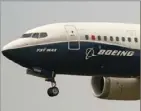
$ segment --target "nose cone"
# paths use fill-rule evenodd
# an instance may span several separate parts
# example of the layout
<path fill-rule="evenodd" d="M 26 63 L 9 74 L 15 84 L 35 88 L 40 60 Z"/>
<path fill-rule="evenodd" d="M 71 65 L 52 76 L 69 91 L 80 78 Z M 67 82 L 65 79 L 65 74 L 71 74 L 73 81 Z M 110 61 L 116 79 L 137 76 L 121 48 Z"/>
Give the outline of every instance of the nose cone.
<path fill-rule="evenodd" d="M 18 46 L 19 46 L 20 42 L 19 40 L 15 40 L 5 45 L 2 49 L 2 54 L 9 59 L 13 61 L 17 61 L 17 60 L 19 57 L 19 55 L 16 50 L 17 50 Z"/>
<path fill-rule="evenodd" d="M 2 54 L 6 57 L 7 57 L 9 51 L 7 50 L 2 50 Z"/>
<path fill-rule="evenodd" d="M 2 49 L 2 53 L 5 57 L 14 62 L 22 66 L 27 66 L 25 64 L 24 55 L 25 54 L 21 53 L 21 50 L 17 48 L 13 48 L 9 45 L 11 44 L 9 44 L 5 45 Z"/>
<path fill-rule="evenodd" d="M 32 55 L 32 50 L 31 52 L 29 47 L 25 47 L 23 46 L 27 46 L 27 42 L 30 40 L 22 39 L 18 39 L 16 40 L 15 40 L 9 43 L 2 48 L 2 50 L 1 50 L 3 55 L 10 60 L 11 60 L 16 63 L 24 67 L 29 67 L 30 64 L 32 64 L 33 58 L 30 58 L 30 55 Z"/>
<path fill-rule="evenodd" d="M 6 51 L 7 50 L 11 49 L 12 48 L 12 44 L 10 43 L 6 45 L 2 48 L 2 53 Z"/>
<path fill-rule="evenodd" d="M 24 45 L 25 43 L 23 42 L 22 44 L 22 40 L 17 40 L 12 42 L 11 42 L 4 46 L 1 51 L 2 51 L 2 53 L 5 57 L 14 62 L 24 67 L 30 67 L 30 63 L 31 65 L 32 63 L 33 58 L 30 58 L 30 54 L 31 56 L 32 54 L 29 47 L 21 47 L 26 45 Z"/>
<path fill-rule="evenodd" d="M 13 55 L 14 55 L 13 49 L 9 49 L 11 48 L 7 45 L 5 45 L 2 49 L 2 54 L 6 57 L 11 60 L 13 59 Z"/>
<path fill-rule="evenodd" d="M 19 39 L 18 39 L 16 40 L 15 40 L 5 45 L 2 49 L 2 54 L 9 59 L 13 59 L 13 57 L 15 57 L 17 55 L 15 50 L 19 47 L 20 47 L 20 44 L 24 45 L 22 43 L 23 40 Z"/>

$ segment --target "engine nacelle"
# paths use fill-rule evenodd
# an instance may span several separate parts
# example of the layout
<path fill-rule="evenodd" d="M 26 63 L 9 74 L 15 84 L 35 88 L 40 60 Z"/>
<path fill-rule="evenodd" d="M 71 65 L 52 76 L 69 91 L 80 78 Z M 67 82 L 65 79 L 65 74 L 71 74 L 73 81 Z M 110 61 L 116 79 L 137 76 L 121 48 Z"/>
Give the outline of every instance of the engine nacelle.
<path fill-rule="evenodd" d="M 138 78 L 125 78 L 109 77 L 92 77 L 91 82 L 91 83 L 93 90 L 95 96 L 99 98 L 113 100 L 139 100 L 140 98 L 140 79 Z"/>

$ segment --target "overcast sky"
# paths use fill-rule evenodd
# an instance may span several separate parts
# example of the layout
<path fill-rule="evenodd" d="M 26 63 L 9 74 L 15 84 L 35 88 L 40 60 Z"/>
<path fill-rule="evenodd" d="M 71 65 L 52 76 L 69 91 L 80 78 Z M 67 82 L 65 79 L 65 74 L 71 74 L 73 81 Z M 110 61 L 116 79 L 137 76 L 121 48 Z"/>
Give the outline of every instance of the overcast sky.
<path fill-rule="evenodd" d="M 64 76 L 64 75 L 56 77 L 57 84 L 60 90 L 60 94 L 57 97 L 51 98 L 46 94 L 46 90 L 50 87 L 50 84 L 45 82 L 44 79 L 32 76 L 26 75 L 25 68 L 23 68 L 5 58 L 5 57 L 1 56 L 1 60 L 2 64 L 1 69 L 1 104 L 2 108 L 1 111 L 122 111 L 120 110 L 129 111 L 140 111 L 140 101 L 132 101 L 128 102 L 122 101 L 117 101 L 101 100 L 97 98 L 92 95 L 92 89 L 90 85 L 90 77 L 70 76 Z M 78 2 L 16 2 L 2 2 L 1 24 L 1 45 L 3 46 L 12 40 L 18 38 L 27 30 L 38 26 L 55 22 L 59 22 L 76 21 L 81 22 L 85 21 L 92 22 L 113 22 L 136 23 L 140 23 L 140 7 L 139 2 Z"/>

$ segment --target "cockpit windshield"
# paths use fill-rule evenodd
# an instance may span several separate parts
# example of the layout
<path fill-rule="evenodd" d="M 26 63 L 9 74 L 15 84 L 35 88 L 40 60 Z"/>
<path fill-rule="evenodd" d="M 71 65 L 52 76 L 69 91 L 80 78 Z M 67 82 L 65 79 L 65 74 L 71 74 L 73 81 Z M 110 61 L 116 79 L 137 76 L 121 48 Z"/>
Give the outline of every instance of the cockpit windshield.
<path fill-rule="evenodd" d="M 32 38 L 39 38 L 39 33 L 33 33 L 32 36 Z"/>
<path fill-rule="evenodd" d="M 22 37 L 24 38 L 31 37 L 32 33 L 26 33 L 28 34 L 23 34 Z"/>
<path fill-rule="evenodd" d="M 47 33 L 43 32 L 41 33 L 40 34 L 40 38 L 47 37 L 48 36 Z"/>
<path fill-rule="evenodd" d="M 39 33 L 27 33 L 22 35 L 22 38 L 29 38 L 27 37 L 36 38 L 43 38 L 48 36 L 49 35 L 45 32 L 41 32 Z"/>

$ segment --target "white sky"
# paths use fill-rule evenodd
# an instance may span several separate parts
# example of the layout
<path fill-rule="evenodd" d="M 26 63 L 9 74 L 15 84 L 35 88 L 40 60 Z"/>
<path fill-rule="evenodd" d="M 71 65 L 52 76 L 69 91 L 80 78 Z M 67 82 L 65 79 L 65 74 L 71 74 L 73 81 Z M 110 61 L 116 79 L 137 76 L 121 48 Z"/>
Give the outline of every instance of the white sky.
<path fill-rule="evenodd" d="M 111 111 L 118 111 L 122 110 L 127 111 L 140 111 L 140 101 L 130 101 L 130 102 L 102 100 L 95 98 L 92 94 L 92 89 L 90 85 L 90 77 L 70 76 L 64 76 L 64 75 L 56 77 L 58 87 L 60 88 L 60 94 L 56 97 L 50 99 L 46 93 L 47 88 L 49 88 L 50 84 L 45 82 L 44 79 L 27 75 L 25 73 L 25 69 L 10 61 L 1 55 L 1 63 L 2 61 L 1 70 L 1 101 L 2 111 L 48 111 L 81 111 L 104 111 L 102 110 Z M 139 2 L 78 2 L 16 2 L 2 2 L 1 24 L 1 45 L 3 46 L 12 40 L 18 38 L 27 30 L 38 26 L 55 22 L 59 22 L 76 21 L 80 22 L 86 21 L 97 22 L 117 22 L 136 23 L 140 23 L 140 7 Z"/>

